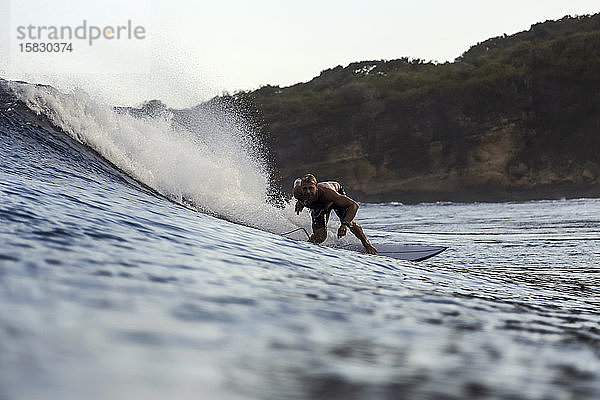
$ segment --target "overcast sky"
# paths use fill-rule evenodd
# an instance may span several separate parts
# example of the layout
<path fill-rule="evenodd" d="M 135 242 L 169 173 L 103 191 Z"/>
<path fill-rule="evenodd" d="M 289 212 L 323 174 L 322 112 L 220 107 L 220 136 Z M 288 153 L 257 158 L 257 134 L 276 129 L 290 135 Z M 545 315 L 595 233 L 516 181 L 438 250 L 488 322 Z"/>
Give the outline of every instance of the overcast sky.
<path fill-rule="evenodd" d="M 5 38 L 0 41 L 0 77 L 52 84 L 64 90 L 78 86 L 112 104 L 138 104 L 145 100 L 157 98 L 174 107 L 190 106 L 225 91 L 254 89 L 266 84 L 285 86 L 309 80 L 325 69 L 362 60 L 394 59 L 406 56 L 441 62 L 452 61 L 473 45 L 490 37 L 527 30 L 532 24 L 569 15 L 600 13 L 600 0 L 504 0 L 500 1 L 464 0 L 447 1 L 435 0 L 361 0 L 248 1 L 236 0 L 206 1 L 110 0 L 96 1 L 0 0 L 0 32 Z M 144 29 L 144 39 L 97 40 L 90 46 L 86 40 L 72 40 L 73 52 L 44 54 L 21 52 L 20 45 L 32 40 L 17 38 L 18 26 L 81 26 L 83 21 L 99 28 L 125 25 L 129 22 Z"/>

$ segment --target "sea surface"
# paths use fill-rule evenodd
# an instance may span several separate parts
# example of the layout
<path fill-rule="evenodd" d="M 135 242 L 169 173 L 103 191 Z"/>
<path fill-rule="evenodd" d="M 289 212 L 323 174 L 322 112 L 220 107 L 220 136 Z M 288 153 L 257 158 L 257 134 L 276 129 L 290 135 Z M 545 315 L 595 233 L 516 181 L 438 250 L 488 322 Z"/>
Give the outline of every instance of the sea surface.
<path fill-rule="evenodd" d="M 357 219 L 373 242 L 448 246 L 444 253 L 418 264 L 306 243 L 300 231 L 285 237 L 279 234 L 309 225 L 309 214 L 294 215 L 293 204 L 273 202 L 268 185 L 268 165 L 252 135 L 237 118 L 222 110 L 204 110 L 184 120 L 165 110 L 157 115 L 135 116 L 100 103 L 81 92 L 61 93 L 49 87 L 0 81 L 0 400 L 156 399 L 600 399 L 600 199 L 582 199 L 509 203 L 361 204 Z M 333 216 L 329 231 L 337 231 L 338 222 Z"/>

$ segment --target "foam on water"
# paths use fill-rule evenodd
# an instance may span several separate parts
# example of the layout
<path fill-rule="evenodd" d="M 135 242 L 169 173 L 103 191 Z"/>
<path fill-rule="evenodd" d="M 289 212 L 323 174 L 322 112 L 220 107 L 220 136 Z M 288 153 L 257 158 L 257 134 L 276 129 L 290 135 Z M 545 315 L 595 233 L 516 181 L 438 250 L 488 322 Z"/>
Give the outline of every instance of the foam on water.
<path fill-rule="evenodd" d="M 266 166 L 256 141 L 240 119 L 214 107 L 203 111 L 204 115 L 187 128 L 174 122 L 172 113 L 165 111 L 152 116 L 136 117 L 94 100 L 83 91 L 75 91 L 65 94 L 50 87 L 12 82 L 9 86 L 27 106 L 37 113 L 48 117 L 50 121 L 77 141 L 90 147 L 125 173 L 173 200 L 230 220 L 276 233 L 280 233 L 306 223 L 306 218 L 297 218 L 289 204 L 283 209 L 274 206 L 268 202 L 269 178 Z"/>

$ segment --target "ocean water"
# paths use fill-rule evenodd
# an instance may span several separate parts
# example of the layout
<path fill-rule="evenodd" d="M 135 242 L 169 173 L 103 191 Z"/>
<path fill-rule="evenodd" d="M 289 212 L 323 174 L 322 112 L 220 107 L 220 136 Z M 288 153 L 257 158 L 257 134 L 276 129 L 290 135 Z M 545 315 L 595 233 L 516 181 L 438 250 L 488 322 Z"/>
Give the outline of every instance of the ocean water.
<path fill-rule="evenodd" d="M 310 244 L 278 234 L 309 225 L 309 214 L 295 215 L 292 207 L 270 204 L 267 168 L 259 145 L 241 121 L 224 110 L 204 110 L 183 120 L 168 112 L 139 118 L 120 112 L 81 93 L 60 93 L 52 88 L 1 81 L 0 96 L 0 399 L 596 399 L 600 397 L 600 235 L 600 200 L 588 199 L 491 204 L 361 204 L 357 219 L 373 241 L 448 246 L 448 250 L 429 260 L 413 263 Z M 332 217 L 331 231 L 338 226 Z"/>

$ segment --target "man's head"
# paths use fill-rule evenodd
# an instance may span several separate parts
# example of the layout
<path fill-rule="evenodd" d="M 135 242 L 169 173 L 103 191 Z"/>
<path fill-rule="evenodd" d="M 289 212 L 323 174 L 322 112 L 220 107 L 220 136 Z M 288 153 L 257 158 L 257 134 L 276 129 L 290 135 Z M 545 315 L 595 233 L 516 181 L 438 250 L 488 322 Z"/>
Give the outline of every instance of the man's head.
<path fill-rule="evenodd" d="M 315 176 L 311 174 L 305 174 L 300 180 L 299 184 L 300 188 L 299 193 L 301 200 L 306 201 L 312 201 L 316 199 L 317 195 L 317 180 Z"/>
<path fill-rule="evenodd" d="M 317 184 L 317 180 L 315 176 L 311 174 L 305 174 L 301 179 L 301 183 L 302 185 L 307 184 L 312 184 L 316 186 Z"/>

